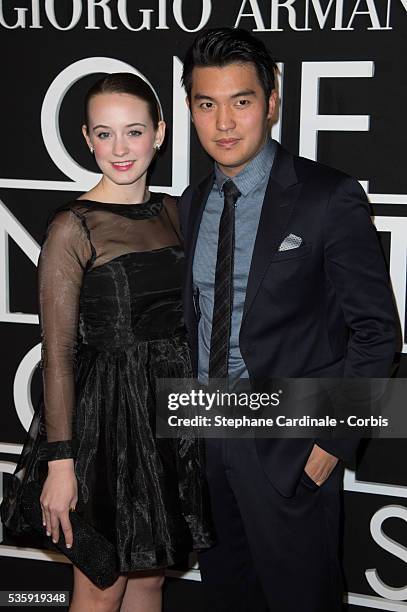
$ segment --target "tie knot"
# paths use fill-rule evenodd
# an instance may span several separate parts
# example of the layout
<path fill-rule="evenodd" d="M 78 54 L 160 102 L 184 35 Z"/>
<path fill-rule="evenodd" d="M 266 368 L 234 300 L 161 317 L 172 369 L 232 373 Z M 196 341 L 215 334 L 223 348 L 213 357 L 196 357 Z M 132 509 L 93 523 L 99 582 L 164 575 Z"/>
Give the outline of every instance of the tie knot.
<path fill-rule="evenodd" d="M 223 187 L 223 191 L 225 199 L 229 199 L 235 203 L 241 194 L 241 193 L 233 181 L 229 179 L 224 183 Z"/>

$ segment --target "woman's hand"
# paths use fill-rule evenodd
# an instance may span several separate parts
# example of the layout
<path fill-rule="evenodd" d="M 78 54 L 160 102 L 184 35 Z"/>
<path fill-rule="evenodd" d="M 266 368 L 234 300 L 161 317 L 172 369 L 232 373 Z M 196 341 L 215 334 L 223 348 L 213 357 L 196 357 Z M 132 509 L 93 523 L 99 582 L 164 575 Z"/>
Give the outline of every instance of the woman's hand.
<path fill-rule="evenodd" d="M 67 548 L 71 548 L 73 543 L 73 534 L 69 516 L 69 511 L 75 508 L 77 501 L 77 483 L 74 468 L 73 459 L 63 459 L 48 462 L 48 475 L 43 487 L 40 499 L 42 510 L 43 522 L 47 535 L 52 537 L 52 542 L 57 543 L 59 539 L 59 526 L 61 526 L 64 535 Z"/>

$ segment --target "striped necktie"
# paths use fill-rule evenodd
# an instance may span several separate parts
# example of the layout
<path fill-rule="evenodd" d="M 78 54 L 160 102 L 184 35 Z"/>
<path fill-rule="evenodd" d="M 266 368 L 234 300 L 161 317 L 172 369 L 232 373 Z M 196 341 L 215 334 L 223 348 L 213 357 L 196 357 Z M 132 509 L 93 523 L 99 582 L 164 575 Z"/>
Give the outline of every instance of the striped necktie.
<path fill-rule="evenodd" d="M 231 329 L 231 321 L 233 302 L 233 269 L 235 226 L 235 204 L 241 193 L 231 179 L 223 185 L 224 205 L 220 221 L 219 230 L 215 279 L 214 302 L 209 362 L 209 378 L 226 378 L 228 373 L 228 367 L 229 345 Z"/>

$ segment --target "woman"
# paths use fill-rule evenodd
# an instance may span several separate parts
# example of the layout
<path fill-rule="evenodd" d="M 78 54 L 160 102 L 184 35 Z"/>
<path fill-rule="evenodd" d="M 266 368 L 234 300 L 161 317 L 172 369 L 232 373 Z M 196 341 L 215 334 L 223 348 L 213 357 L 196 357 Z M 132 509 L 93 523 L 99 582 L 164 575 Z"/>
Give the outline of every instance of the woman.
<path fill-rule="evenodd" d="M 39 285 L 46 440 L 36 461 L 32 459 L 33 449 L 22 453 L 31 474 L 39 473 L 34 466 L 45 456 L 48 461 L 48 471 L 40 498 L 45 532 L 57 543 L 62 529 L 67 547 L 75 546 L 69 512 L 73 509 L 116 547 L 120 576 L 112 586 L 100 590 L 75 566 L 71 612 L 89 610 L 159 612 L 164 568 L 183 558 L 192 548 L 204 548 L 211 544 L 207 522 L 200 447 L 197 441 L 154 439 L 155 413 L 154 387 L 156 378 L 182 378 L 191 376 L 189 355 L 181 315 L 181 282 L 183 259 L 175 202 L 167 196 L 147 191 L 146 173 L 164 139 L 165 130 L 156 97 L 149 86 L 135 74 L 110 74 L 97 82 L 88 92 L 85 104 L 86 122 L 82 129 L 87 144 L 104 176 L 92 190 L 57 210 L 49 222 L 39 264 Z"/>

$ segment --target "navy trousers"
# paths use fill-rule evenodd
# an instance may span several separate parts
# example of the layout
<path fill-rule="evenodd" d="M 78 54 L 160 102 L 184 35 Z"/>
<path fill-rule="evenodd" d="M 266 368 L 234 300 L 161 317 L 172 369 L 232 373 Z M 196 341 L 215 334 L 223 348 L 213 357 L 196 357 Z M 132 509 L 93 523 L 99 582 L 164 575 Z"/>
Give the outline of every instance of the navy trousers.
<path fill-rule="evenodd" d="M 211 496 L 212 511 L 219 544 L 199 555 L 199 559 L 207 610 L 213 612 L 341 612 L 343 584 L 338 554 L 341 500 L 342 466 L 338 464 L 326 482 L 319 488 L 304 472 L 293 497 L 285 498 L 275 490 L 260 464 L 254 439 L 206 440 L 207 474 Z"/>

